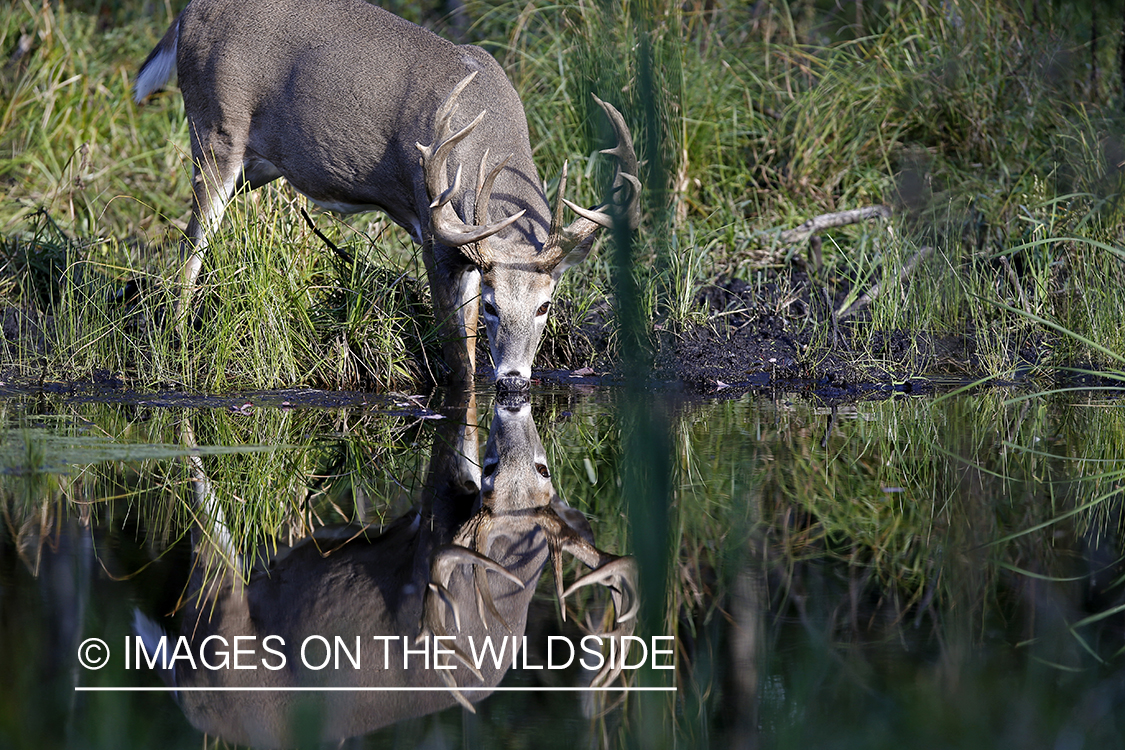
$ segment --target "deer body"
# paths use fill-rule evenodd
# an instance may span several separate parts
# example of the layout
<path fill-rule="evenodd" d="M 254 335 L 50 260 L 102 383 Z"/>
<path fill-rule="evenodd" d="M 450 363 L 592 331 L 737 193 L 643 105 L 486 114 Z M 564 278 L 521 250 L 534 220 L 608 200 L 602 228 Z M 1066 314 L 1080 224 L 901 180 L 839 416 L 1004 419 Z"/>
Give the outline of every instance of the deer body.
<path fill-rule="evenodd" d="M 493 364 L 500 386 L 525 387 L 557 279 L 569 266 L 587 257 L 597 227 L 611 225 L 612 217 L 604 211 L 583 211 L 569 227 L 561 226 L 561 202 L 552 214 L 533 162 L 525 114 L 518 95 L 495 60 L 479 47 L 452 43 L 362 0 L 193 0 L 142 66 L 134 91 L 138 102 L 160 87 L 177 71 L 189 124 L 193 163 L 193 216 L 187 232 L 190 251 L 182 276 L 181 316 L 186 314 L 208 240 L 232 195 L 243 186 L 254 189 L 282 176 L 318 205 L 344 214 L 380 209 L 421 244 L 438 322 L 443 327 L 444 355 L 455 380 L 472 381 L 479 298 L 483 299 Z M 603 103 L 624 145 L 615 151 L 627 173 L 616 181 L 629 189 L 630 201 L 623 214 L 636 226 L 636 158 L 620 113 Z"/>

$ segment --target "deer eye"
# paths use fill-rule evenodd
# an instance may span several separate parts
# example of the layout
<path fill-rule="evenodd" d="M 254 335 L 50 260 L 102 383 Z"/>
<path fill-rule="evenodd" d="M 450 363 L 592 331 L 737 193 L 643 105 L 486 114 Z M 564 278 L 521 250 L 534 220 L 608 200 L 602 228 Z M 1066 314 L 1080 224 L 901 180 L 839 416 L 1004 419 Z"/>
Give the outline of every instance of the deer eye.
<path fill-rule="evenodd" d="M 548 301 L 541 304 L 537 311 L 536 315 L 541 316 L 546 315 L 550 307 L 550 302 Z"/>
<path fill-rule="evenodd" d="M 497 317 L 498 313 L 496 307 L 489 301 L 485 300 L 483 303 L 483 306 L 485 314 L 490 316 Z"/>
<path fill-rule="evenodd" d="M 483 478 L 487 478 L 492 476 L 497 471 L 499 463 L 498 460 L 494 462 L 486 462 L 483 468 L 482 473 Z"/>
<path fill-rule="evenodd" d="M 544 478 L 550 479 L 550 474 L 548 469 L 545 464 L 540 463 L 536 463 L 535 466 L 537 473 Z"/>

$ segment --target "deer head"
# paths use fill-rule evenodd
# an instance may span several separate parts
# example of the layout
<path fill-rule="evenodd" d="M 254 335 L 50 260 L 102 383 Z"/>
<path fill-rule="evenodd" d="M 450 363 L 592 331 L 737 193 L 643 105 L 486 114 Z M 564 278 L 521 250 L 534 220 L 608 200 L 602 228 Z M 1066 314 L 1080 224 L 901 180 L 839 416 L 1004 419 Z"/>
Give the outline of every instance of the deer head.
<path fill-rule="evenodd" d="M 461 221 L 450 207 L 451 200 L 461 192 L 462 166 L 457 167 L 452 187 L 448 186 L 447 158 L 453 146 L 470 135 L 486 116 L 485 110 L 454 134 L 449 122 L 461 93 L 476 76 L 475 71 L 461 80 L 438 109 L 434 121 L 435 143 L 427 146 L 418 143 L 430 202 L 430 230 L 434 239 L 450 247 L 459 247 L 481 272 L 480 297 L 497 384 L 501 390 L 521 390 L 527 387 L 535 354 L 543 334 L 556 285 L 565 271 L 587 258 L 598 231 L 619 222 L 633 231 L 640 221 L 638 165 L 630 134 L 622 116 L 612 105 L 593 97 L 608 117 L 617 138 L 616 146 L 601 152 L 617 158 L 611 202 L 587 211 L 566 199 L 568 165 L 564 162 L 548 236 L 539 247 L 507 237 L 494 237 L 525 215 L 524 209 L 489 224 L 489 208 L 494 181 L 512 154 L 489 166 L 490 151 L 486 147 L 480 161 L 476 183 L 474 225 Z M 564 205 L 571 208 L 580 217 L 564 226 Z"/>

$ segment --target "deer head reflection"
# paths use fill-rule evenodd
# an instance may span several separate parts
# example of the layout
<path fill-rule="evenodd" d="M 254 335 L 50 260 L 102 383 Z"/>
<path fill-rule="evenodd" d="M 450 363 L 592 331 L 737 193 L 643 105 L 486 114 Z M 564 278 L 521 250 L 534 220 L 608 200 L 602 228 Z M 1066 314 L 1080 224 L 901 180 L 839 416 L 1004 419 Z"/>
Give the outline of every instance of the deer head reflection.
<path fill-rule="evenodd" d="M 323 529 L 244 578 L 217 495 L 199 456 L 189 458 L 198 524 L 193 536 L 193 571 L 177 649 L 190 658 L 175 658 L 161 676 L 174 687 L 256 688 L 255 692 L 178 691 L 177 699 L 196 728 L 232 742 L 271 747 L 293 744 L 293 711 L 317 717 L 323 741 L 363 734 L 402 719 L 435 712 L 459 702 L 468 708 L 489 694 L 515 662 L 527 622 L 529 605 L 546 562 L 552 560 L 560 605 L 578 588 L 594 585 L 609 591 L 614 613 L 603 636 L 631 634 L 636 607 L 634 561 L 599 551 L 584 518 L 565 504 L 555 491 L 528 402 L 496 404 L 482 469 L 478 464 L 475 403 L 470 396 L 446 411 L 435 438 L 421 498 L 412 511 L 380 529 L 357 526 Z M 581 560 L 591 571 L 563 590 L 562 553 Z M 151 654 L 162 633 L 139 614 L 136 627 Z M 618 676 L 611 662 L 586 674 L 592 685 L 607 684 Z M 291 688 L 344 688 L 310 693 Z M 233 663 L 235 647 L 241 649 L 241 669 Z M 383 693 L 359 688 L 395 688 Z M 166 653 L 175 651 L 170 637 Z"/>

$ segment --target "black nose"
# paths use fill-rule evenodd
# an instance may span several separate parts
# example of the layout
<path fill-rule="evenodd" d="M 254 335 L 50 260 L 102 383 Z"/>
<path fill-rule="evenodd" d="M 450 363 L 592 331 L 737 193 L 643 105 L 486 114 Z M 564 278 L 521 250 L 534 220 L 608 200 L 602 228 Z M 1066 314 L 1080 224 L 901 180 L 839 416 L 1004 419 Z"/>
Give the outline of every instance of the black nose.
<path fill-rule="evenodd" d="M 511 373 L 508 375 L 499 377 L 496 382 L 497 391 L 502 394 L 521 394 L 525 393 L 529 390 L 530 384 L 528 380 L 522 377 L 517 373 Z"/>

